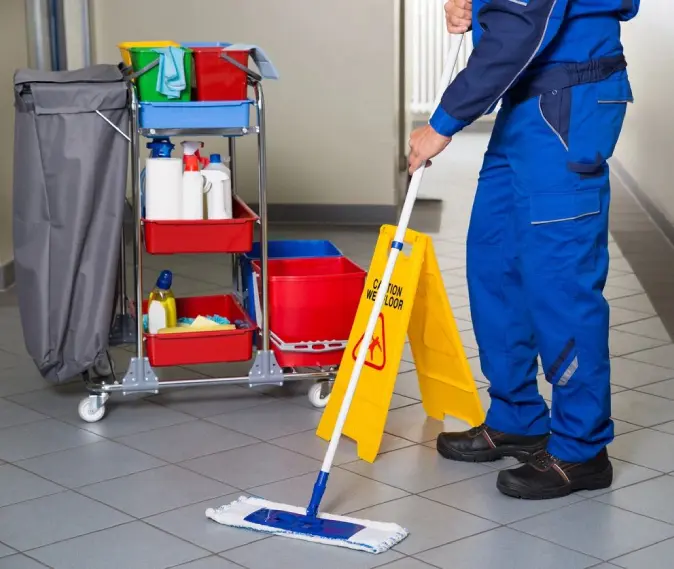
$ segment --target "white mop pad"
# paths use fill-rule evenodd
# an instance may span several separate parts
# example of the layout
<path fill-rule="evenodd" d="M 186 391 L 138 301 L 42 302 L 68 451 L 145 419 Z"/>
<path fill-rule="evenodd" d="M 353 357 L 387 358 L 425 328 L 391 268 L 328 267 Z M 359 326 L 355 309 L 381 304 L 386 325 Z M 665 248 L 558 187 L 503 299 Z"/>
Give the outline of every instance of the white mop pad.
<path fill-rule="evenodd" d="M 205 512 L 207 517 L 223 525 L 254 530 L 297 539 L 337 546 L 378 554 L 386 551 L 400 542 L 410 533 L 395 523 L 384 523 L 328 514 L 319 514 L 318 519 L 330 520 L 363 526 L 365 527 L 347 539 L 298 532 L 273 526 L 263 525 L 246 521 L 248 516 L 261 509 L 278 510 L 302 515 L 306 514 L 306 509 L 294 506 L 276 503 L 252 497 L 242 497 L 232 503 L 215 509 L 209 509 Z"/>

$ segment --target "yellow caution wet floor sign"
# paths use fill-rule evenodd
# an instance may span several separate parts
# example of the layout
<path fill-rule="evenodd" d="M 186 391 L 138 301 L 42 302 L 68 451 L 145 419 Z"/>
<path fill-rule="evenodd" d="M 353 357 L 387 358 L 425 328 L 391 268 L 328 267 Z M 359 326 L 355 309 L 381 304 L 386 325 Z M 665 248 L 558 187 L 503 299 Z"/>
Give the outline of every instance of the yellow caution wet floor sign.
<path fill-rule="evenodd" d="M 396 227 L 382 226 L 366 283 L 351 333 L 335 382 L 333 390 L 317 431 L 319 437 L 330 440 L 375 299 L 378 294 L 385 294 L 386 298 L 368 352 L 343 433 L 357 442 L 359 458 L 373 463 L 378 453 L 407 335 L 410 342 L 416 366 L 423 406 L 429 416 L 442 421 L 446 414 L 461 419 L 472 427 L 483 423 L 484 414 L 444 287 L 431 239 L 423 234 L 408 230 L 405 240 L 410 252 L 401 251 L 388 290 L 380 290 L 380 279 L 385 269 Z"/>

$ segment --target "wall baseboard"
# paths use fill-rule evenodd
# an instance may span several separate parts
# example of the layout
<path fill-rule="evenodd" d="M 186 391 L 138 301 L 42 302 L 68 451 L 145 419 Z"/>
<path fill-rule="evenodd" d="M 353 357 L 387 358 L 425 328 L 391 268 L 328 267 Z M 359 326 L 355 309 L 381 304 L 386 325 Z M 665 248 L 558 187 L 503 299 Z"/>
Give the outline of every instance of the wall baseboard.
<path fill-rule="evenodd" d="M 637 181 L 617 158 L 612 158 L 610 162 L 611 170 L 620 180 L 628 191 L 633 195 L 636 200 L 671 244 L 674 245 L 674 226 L 659 207 L 655 203 L 646 192 L 642 189 Z"/>
<path fill-rule="evenodd" d="M 399 211 L 396 205 L 376 205 L 372 204 L 358 205 L 318 204 L 268 204 L 268 215 L 270 223 L 279 224 L 295 223 L 306 224 L 351 225 L 379 226 L 384 224 L 395 223 Z M 256 212 L 259 204 L 250 204 Z"/>
<path fill-rule="evenodd" d="M 15 271 L 14 262 L 15 261 L 11 260 L 5 263 L 0 264 L 0 291 L 4 291 L 8 289 L 15 284 Z"/>

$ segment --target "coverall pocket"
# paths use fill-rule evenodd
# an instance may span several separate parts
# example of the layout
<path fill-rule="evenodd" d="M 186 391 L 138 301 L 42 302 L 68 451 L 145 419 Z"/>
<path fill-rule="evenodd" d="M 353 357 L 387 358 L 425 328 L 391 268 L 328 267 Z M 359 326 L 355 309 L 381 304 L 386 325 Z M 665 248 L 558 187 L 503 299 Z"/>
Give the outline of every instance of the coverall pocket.
<path fill-rule="evenodd" d="M 571 89 L 562 89 L 543 94 L 539 96 L 538 101 L 539 111 L 542 118 L 548 127 L 567 151 L 569 150 L 569 135 L 571 111 Z"/>
<path fill-rule="evenodd" d="M 530 217 L 532 225 L 542 225 L 574 220 L 601 213 L 600 188 L 593 188 L 580 191 L 534 194 L 530 195 Z"/>

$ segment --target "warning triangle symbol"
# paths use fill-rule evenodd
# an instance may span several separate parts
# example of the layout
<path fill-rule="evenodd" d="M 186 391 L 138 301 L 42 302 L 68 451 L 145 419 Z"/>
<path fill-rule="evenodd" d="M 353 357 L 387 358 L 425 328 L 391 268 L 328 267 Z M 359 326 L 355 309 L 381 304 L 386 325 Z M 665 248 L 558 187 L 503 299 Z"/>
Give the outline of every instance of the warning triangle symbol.
<path fill-rule="evenodd" d="M 386 344 L 385 337 L 384 314 L 380 313 L 371 342 L 370 343 L 367 357 L 365 361 L 365 365 L 376 370 L 383 370 L 386 364 Z M 352 359 L 357 360 L 358 353 L 364 337 L 364 333 L 357 343 L 352 353 Z"/>

